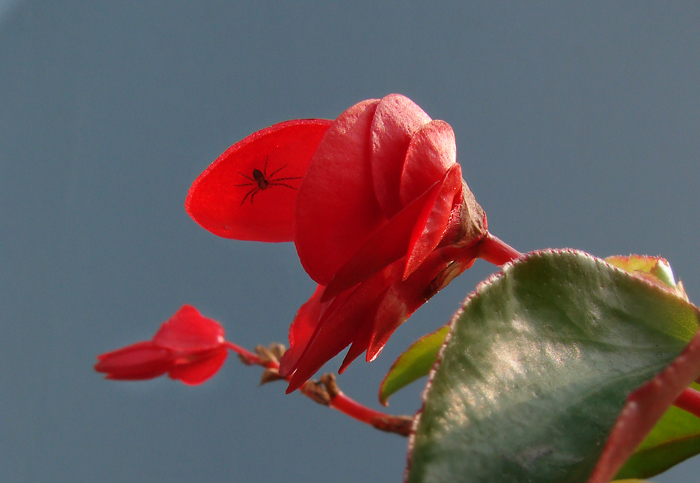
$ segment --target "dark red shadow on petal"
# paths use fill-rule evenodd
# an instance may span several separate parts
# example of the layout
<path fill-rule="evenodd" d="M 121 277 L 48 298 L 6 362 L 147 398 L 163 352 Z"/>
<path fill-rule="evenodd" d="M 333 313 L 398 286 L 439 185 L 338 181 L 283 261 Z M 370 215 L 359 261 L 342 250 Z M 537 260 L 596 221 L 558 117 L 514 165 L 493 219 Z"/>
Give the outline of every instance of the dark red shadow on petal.
<path fill-rule="evenodd" d="M 186 211 L 198 224 L 216 235 L 226 238 L 271 242 L 292 241 L 294 236 L 294 209 L 299 185 L 314 152 L 332 121 L 320 119 L 308 119 L 283 122 L 257 132 L 230 147 L 199 176 L 190 188 L 185 204 Z M 269 183 L 265 189 L 260 189 L 254 170 L 258 170 Z"/>

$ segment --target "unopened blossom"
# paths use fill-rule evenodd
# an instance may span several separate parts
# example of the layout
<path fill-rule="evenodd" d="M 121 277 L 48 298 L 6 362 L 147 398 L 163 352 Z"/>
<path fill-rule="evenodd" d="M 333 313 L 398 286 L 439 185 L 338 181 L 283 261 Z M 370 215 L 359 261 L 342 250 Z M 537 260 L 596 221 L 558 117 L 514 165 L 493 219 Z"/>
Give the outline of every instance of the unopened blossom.
<path fill-rule="evenodd" d="M 106 374 L 106 379 L 123 380 L 141 380 L 154 378 L 166 374 L 171 378 L 190 385 L 201 384 L 213 376 L 221 367 L 227 358 L 227 350 L 224 344 L 224 330 L 218 322 L 202 316 L 194 307 L 185 305 L 168 320 L 161 327 L 151 340 L 136 343 L 98 356 L 98 362 L 95 366 L 95 370 Z"/>

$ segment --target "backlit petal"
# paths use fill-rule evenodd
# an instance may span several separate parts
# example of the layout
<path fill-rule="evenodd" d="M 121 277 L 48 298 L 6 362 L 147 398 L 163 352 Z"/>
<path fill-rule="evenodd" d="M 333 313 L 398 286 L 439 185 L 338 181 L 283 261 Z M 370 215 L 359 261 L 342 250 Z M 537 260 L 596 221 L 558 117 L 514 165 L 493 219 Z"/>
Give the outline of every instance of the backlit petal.
<path fill-rule="evenodd" d="M 220 237 L 271 242 L 293 241 L 294 209 L 298 187 L 315 150 L 332 120 L 308 119 L 283 122 L 257 132 L 230 147 L 197 178 L 190 189 L 185 204 L 186 212 L 203 227 Z M 258 171 L 269 184 L 261 190 L 254 171 Z"/>

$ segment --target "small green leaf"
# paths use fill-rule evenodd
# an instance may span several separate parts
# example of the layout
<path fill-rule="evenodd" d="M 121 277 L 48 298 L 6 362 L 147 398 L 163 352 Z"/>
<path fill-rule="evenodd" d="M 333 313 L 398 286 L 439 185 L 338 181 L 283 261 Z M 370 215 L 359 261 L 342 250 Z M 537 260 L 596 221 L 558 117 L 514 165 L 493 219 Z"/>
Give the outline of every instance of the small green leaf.
<path fill-rule="evenodd" d="M 424 336 L 412 344 L 392 365 L 380 386 L 379 399 L 382 404 L 386 406 L 389 397 L 399 390 L 418 379 L 428 375 L 437 357 L 439 349 L 442 345 L 449 330 L 449 326 L 444 326 L 434 332 Z"/>
<path fill-rule="evenodd" d="M 600 456 L 608 436 L 630 393 L 652 379 L 676 358 L 699 329 L 700 310 L 666 290 L 583 253 L 566 250 L 534 253 L 506 267 L 503 273 L 480 286 L 468 299 L 461 314 L 453 320 L 451 334 L 442 350 L 439 365 L 432 374 L 415 434 L 411 437 L 408 482 L 498 482 L 503 481 L 586 482 Z"/>

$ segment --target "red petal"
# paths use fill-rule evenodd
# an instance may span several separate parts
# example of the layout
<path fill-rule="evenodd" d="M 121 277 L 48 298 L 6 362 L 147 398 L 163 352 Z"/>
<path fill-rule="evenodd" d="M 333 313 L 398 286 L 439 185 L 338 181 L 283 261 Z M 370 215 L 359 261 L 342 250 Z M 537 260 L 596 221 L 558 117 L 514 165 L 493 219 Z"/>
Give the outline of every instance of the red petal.
<path fill-rule="evenodd" d="M 97 372 L 106 373 L 108 379 L 125 380 L 141 380 L 154 378 L 166 373 L 172 366 L 173 362 L 170 351 L 156 346 L 152 341 L 144 341 L 110 352 L 98 356 L 98 363 L 93 367 Z"/>
<path fill-rule="evenodd" d="M 388 288 L 378 295 L 374 304 L 374 313 L 366 316 L 367 322 L 360 326 L 353 339 L 350 347 L 337 372 L 341 375 L 353 361 L 361 354 L 367 350 L 371 342 L 374 332 L 374 324 L 377 318 L 378 306 L 381 306 L 381 302 L 385 297 L 388 290 Z"/>
<path fill-rule="evenodd" d="M 378 308 L 373 327 L 372 338 L 367 349 L 366 361 L 372 361 L 377 357 L 395 330 L 422 305 L 457 276 L 473 264 L 475 256 L 475 249 L 457 249 L 453 247 L 445 247 L 432 252 L 424 262 L 407 279 L 402 280 L 403 269 L 401 261 L 394 264 L 391 275 L 393 282 Z"/>
<path fill-rule="evenodd" d="M 311 338 L 314 333 L 319 322 L 323 306 L 320 301 L 324 289 L 323 285 L 319 285 L 308 301 L 302 305 L 298 311 L 294 320 L 290 326 L 289 335 L 289 339 L 290 347 L 281 358 L 279 372 L 282 377 L 288 376 L 293 370 Z"/>
<path fill-rule="evenodd" d="M 370 127 L 378 100 L 367 100 L 355 105 L 342 113 L 329 129 L 319 145 L 309 165 L 298 193 L 296 204 L 296 223 L 295 244 L 302 264 L 309 275 L 319 284 L 327 285 L 335 274 L 365 242 L 384 220 L 372 188 L 371 170 L 368 157 L 370 149 Z"/>
<path fill-rule="evenodd" d="M 442 179 L 447 171 L 456 163 L 456 147 L 454 133 L 450 125 L 443 121 L 436 120 L 424 125 L 413 135 L 407 150 L 400 179 L 400 202 L 404 205 L 417 197 L 438 180 Z"/>
<path fill-rule="evenodd" d="M 409 242 L 416 225 L 424 226 L 430 214 L 442 185 L 436 182 L 433 187 L 424 193 L 403 209 L 393 218 L 382 226 L 353 256 L 335 275 L 327 287 L 323 295 L 322 302 L 334 297 L 341 292 L 365 280 L 400 258 L 404 257 L 409 247 Z"/>
<path fill-rule="evenodd" d="M 220 347 L 224 340 L 224 330 L 219 323 L 211 319 L 203 317 L 196 308 L 184 304 L 168 321 L 164 323 L 154 337 L 153 342 L 160 347 L 167 348 L 177 352 L 192 353 L 209 350 Z"/>
<path fill-rule="evenodd" d="M 357 335 L 365 324 L 373 325 L 374 313 L 380 299 L 387 287 L 387 274 L 383 271 L 358 286 L 339 295 L 330 305 L 322 315 L 315 331 L 303 353 L 298 360 L 287 390 L 288 394 L 299 387 L 315 373 L 329 360 L 354 341 Z"/>
<path fill-rule="evenodd" d="M 175 367 L 169 371 L 169 377 L 176 380 L 179 380 L 188 385 L 197 385 L 203 383 L 217 373 L 224 363 L 227 357 L 227 349 L 222 348 L 197 355 L 198 360 L 175 365 Z"/>
<path fill-rule="evenodd" d="M 371 132 L 372 150 L 371 161 L 373 186 L 378 200 L 384 214 L 388 218 L 393 217 L 400 209 L 414 198 L 404 201 L 399 198 L 399 187 L 407 151 L 411 137 L 420 127 L 432 120 L 423 110 L 407 97 L 397 94 L 391 94 L 381 99 L 378 105 L 372 123 Z M 423 192 L 442 176 L 437 176 L 418 195 Z"/>
<path fill-rule="evenodd" d="M 409 244 L 407 261 L 404 274 L 404 278 L 408 277 L 433 251 L 439 245 L 453 218 L 453 210 L 455 198 L 461 194 L 462 186 L 461 167 L 455 163 L 444 176 L 437 195 L 433 200 L 433 204 L 425 212 L 421 222 L 416 224 Z M 456 208 L 461 210 L 461 205 Z"/>
<path fill-rule="evenodd" d="M 271 242 L 289 241 L 293 240 L 294 206 L 300 179 L 287 179 L 302 177 L 318 144 L 332 121 L 319 119 L 308 119 L 283 122 L 257 132 L 230 147 L 197 178 L 190 189 L 185 204 L 186 212 L 203 227 L 220 237 Z M 272 184 L 263 190 L 258 189 L 253 170 L 259 170 Z"/>

